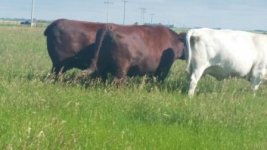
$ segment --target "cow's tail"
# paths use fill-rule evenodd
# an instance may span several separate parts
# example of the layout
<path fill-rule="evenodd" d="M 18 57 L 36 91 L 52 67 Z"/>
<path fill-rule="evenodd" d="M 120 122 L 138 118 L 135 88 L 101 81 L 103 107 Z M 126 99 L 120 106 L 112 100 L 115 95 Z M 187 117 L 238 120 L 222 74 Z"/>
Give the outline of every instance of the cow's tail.
<path fill-rule="evenodd" d="M 99 29 L 96 34 L 95 45 L 94 57 L 93 57 L 90 68 L 92 72 L 98 71 L 97 70 L 97 64 L 99 57 L 98 59 L 100 51 L 100 50 L 103 44 L 103 42 L 107 33 L 107 32 L 109 29 L 108 30 L 108 25 L 105 26 L 107 27 Z"/>
<path fill-rule="evenodd" d="M 98 56 L 100 50 L 103 44 L 104 39 L 108 30 L 107 26 L 106 28 L 99 29 L 96 34 L 96 56 Z"/>
<path fill-rule="evenodd" d="M 186 58 L 187 64 L 186 71 L 190 73 L 191 69 L 190 70 L 191 60 L 191 54 L 192 56 L 191 52 L 192 54 L 191 50 L 192 52 L 191 47 L 190 41 L 193 31 L 194 30 L 190 30 L 187 32 L 186 39 L 187 50 L 186 53 Z"/>
<path fill-rule="evenodd" d="M 111 33 L 113 29 L 113 25 L 111 24 L 106 24 L 104 28 L 98 30 L 96 34 L 96 43 L 95 41 L 96 47 L 96 55 L 97 57 L 99 53 L 101 48 L 103 45 L 103 44 L 105 37 L 106 37 L 111 34 Z"/>

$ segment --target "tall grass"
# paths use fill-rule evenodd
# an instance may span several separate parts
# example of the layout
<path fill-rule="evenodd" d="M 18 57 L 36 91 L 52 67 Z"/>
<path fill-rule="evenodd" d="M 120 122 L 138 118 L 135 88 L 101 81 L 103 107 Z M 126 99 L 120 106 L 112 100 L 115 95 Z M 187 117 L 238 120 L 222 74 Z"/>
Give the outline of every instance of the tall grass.
<path fill-rule="evenodd" d="M 197 95 L 191 99 L 187 97 L 186 92 L 188 83 L 185 71 L 185 62 L 179 61 L 173 66 L 170 75 L 163 84 L 151 81 L 147 82 L 144 78 L 137 78 L 129 79 L 126 84 L 119 87 L 110 83 L 102 83 L 97 80 L 89 80 L 74 81 L 73 76 L 79 71 L 73 70 L 66 75 L 62 81 L 55 82 L 47 77 L 51 67 L 51 63 L 47 53 L 43 32 L 44 28 L 10 27 L 0 27 L 0 149 L 228 149 L 254 149 L 267 149 L 267 85 L 262 85 L 254 98 L 248 82 L 240 79 L 231 79 L 217 82 L 214 78 L 207 76 L 202 78 L 197 89 Z"/>

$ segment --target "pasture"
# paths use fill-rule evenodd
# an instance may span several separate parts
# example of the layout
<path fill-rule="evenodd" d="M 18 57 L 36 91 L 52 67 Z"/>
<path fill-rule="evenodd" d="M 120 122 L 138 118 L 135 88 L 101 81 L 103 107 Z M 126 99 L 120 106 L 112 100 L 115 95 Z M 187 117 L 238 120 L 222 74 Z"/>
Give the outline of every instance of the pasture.
<path fill-rule="evenodd" d="M 266 84 L 261 85 L 254 98 L 249 82 L 241 79 L 229 79 L 222 81 L 217 81 L 209 76 L 202 78 L 197 88 L 196 96 L 191 99 L 187 97 L 188 80 L 185 72 L 186 62 L 178 61 L 172 66 L 171 71 L 165 82 L 161 84 L 154 81 L 146 81 L 146 77 L 128 79 L 127 83 L 119 87 L 110 82 L 102 83 L 98 80 L 83 79 L 78 81 L 73 78 L 79 70 L 72 70 L 56 82 L 49 77 L 51 62 L 47 52 L 45 38 L 43 34 L 44 28 L 12 27 L 1 26 L 0 31 L 0 149 L 201 149 L 208 149 L 263 150 L 267 148 L 267 88 Z"/>

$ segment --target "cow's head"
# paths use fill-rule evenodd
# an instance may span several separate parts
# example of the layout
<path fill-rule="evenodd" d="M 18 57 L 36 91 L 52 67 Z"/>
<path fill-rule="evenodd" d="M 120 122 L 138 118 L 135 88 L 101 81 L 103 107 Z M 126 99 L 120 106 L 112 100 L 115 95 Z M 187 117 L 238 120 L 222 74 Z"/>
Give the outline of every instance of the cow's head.
<path fill-rule="evenodd" d="M 181 50 L 180 54 L 179 59 L 185 60 L 186 58 L 186 49 L 187 51 L 186 46 L 186 32 L 182 32 L 178 34 L 178 39 L 179 43 L 181 43 L 179 47 L 181 48 Z"/>

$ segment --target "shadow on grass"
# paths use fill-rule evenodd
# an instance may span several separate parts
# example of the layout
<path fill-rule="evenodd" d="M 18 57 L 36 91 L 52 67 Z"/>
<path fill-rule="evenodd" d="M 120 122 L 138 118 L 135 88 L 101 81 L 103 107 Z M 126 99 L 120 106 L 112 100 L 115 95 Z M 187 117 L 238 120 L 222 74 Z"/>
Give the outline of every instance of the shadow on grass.
<path fill-rule="evenodd" d="M 77 79 L 76 77 L 78 73 L 77 74 L 77 70 L 74 70 L 69 72 L 65 74 L 60 74 L 57 76 L 54 74 L 46 73 L 48 72 L 38 73 L 38 74 L 30 71 L 25 74 L 20 76 L 21 79 L 30 81 L 33 80 L 39 80 L 42 82 L 50 84 L 61 84 L 71 86 L 79 86 L 84 88 L 101 87 L 116 87 L 137 88 L 141 90 L 145 90 L 148 92 L 150 92 L 156 89 L 160 91 L 171 92 L 178 91 L 181 93 L 185 94 L 187 93 L 188 85 L 187 77 L 185 76 L 180 76 L 179 78 L 175 79 L 171 79 L 167 78 L 165 81 L 161 82 L 157 81 L 155 77 L 142 76 L 132 77 L 128 77 L 121 83 L 114 82 L 114 81 L 113 77 L 109 75 L 106 81 L 101 80 L 101 78 L 93 76 L 86 77 Z"/>
<path fill-rule="evenodd" d="M 102 81 L 100 77 L 92 77 L 92 76 L 76 79 L 77 73 L 78 75 L 78 70 L 72 70 L 65 74 L 61 74 L 56 77 L 54 74 L 46 73 L 48 72 L 36 73 L 30 71 L 19 77 L 27 81 L 35 80 L 39 80 L 42 82 L 50 84 L 62 84 L 68 86 L 79 86 L 86 89 L 98 87 L 101 88 L 113 87 L 114 88 L 130 88 L 147 91 L 148 92 L 152 92 L 155 90 L 159 91 L 163 91 L 169 93 L 177 92 L 183 95 L 187 95 L 188 90 L 189 86 L 189 82 L 188 77 L 186 73 L 172 74 L 172 76 L 167 77 L 165 81 L 161 82 L 157 81 L 156 78 L 152 77 L 145 76 L 129 77 L 122 83 L 118 84 L 119 83 L 114 82 L 113 77 L 109 75 L 106 81 Z M 224 93 L 226 92 L 235 93 L 252 92 L 250 86 L 249 82 L 248 82 L 243 79 L 239 79 L 235 78 L 219 81 L 214 78 L 210 76 L 202 77 L 198 84 L 195 95 L 213 93 L 213 92 L 218 93 Z"/>

